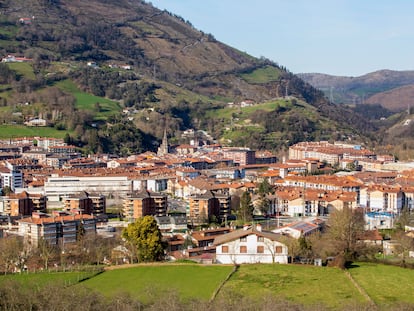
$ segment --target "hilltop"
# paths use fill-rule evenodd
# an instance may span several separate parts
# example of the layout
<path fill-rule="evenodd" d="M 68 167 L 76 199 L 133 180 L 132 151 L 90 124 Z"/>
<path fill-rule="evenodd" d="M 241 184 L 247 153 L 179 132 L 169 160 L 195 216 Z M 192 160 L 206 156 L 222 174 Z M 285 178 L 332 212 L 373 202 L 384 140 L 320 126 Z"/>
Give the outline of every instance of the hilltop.
<path fill-rule="evenodd" d="M 0 69 L 4 73 L 0 95 L 3 123 L 21 122 L 30 117 L 45 117 L 51 126 L 69 132 L 71 142 L 86 145 L 93 151 L 112 151 L 126 153 L 154 147 L 154 140 L 159 140 L 165 127 L 170 137 L 176 137 L 179 132 L 189 128 L 208 130 L 217 138 L 222 138 L 227 127 L 232 133 L 235 118 L 227 119 L 213 112 L 224 108 L 226 104 L 248 102 L 255 104 L 285 100 L 291 108 L 274 111 L 280 120 L 300 121 L 303 126 L 275 130 L 262 124 L 261 142 L 257 147 L 274 149 L 294 143 L 301 139 L 359 139 L 368 135 L 375 127 L 348 108 L 330 103 L 323 93 L 305 82 L 279 64 L 264 58 L 257 59 L 219 41 L 211 34 L 207 34 L 194 28 L 188 20 L 169 12 L 162 11 L 143 1 L 94 0 L 90 1 L 48 0 L 5 0 L 0 5 L 0 53 L 4 56 L 11 54 L 31 59 L 26 63 L 14 63 Z M 129 125 L 115 130 L 127 132 L 134 128 L 134 138 L 141 146 L 132 146 L 126 142 L 132 138 L 121 134 L 117 135 L 125 147 L 117 148 L 119 141 L 113 142 L 113 126 L 127 117 Z M 288 131 L 276 145 L 271 141 L 280 137 L 279 130 Z M 244 141 L 246 146 L 252 146 L 256 139 Z M 16 118 L 15 112 L 22 112 L 22 118 Z M 230 145 L 240 139 L 227 139 Z M 19 107 L 23 103 L 29 103 L 31 107 Z M 128 108 L 127 116 L 120 113 Z M 322 134 L 309 135 L 303 131 Z M 227 136 L 238 136 L 237 131 Z M 245 118 L 251 120 L 255 115 Z M 297 102 L 303 107 L 298 109 Z"/>
<path fill-rule="evenodd" d="M 380 70 L 357 77 L 336 76 L 318 73 L 306 73 L 297 75 L 316 88 L 321 90 L 330 98 L 337 103 L 353 105 L 358 104 L 377 104 L 393 112 L 398 112 L 406 109 L 410 102 L 409 97 L 412 95 L 414 86 L 414 71 L 402 71 Z"/>

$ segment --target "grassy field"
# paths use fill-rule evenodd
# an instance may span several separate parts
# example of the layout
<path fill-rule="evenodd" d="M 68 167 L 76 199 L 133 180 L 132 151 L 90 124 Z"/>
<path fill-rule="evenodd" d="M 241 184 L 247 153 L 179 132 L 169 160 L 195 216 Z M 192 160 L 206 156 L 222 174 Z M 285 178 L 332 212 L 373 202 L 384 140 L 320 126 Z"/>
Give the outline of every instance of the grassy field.
<path fill-rule="evenodd" d="M 253 73 L 245 74 L 241 75 L 241 77 L 249 83 L 257 84 L 261 84 L 279 80 L 280 70 L 274 67 L 268 66 L 266 66 L 266 67 L 258 69 L 252 72 Z"/>
<path fill-rule="evenodd" d="M 148 298 L 148 293 L 154 294 L 155 293 L 162 294 L 172 290 L 177 291 L 180 297 L 184 299 L 195 298 L 206 300 L 210 299 L 214 292 L 220 284 L 232 270 L 233 266 L 207 266 L 188 264 L 173 265 L 168 264 L 164 265 L 146 265 L 124 269 L 119 269 L 108 271 L 84 282 L 82 284 L 90 288 L 94 288 L 108 296 L 113 295 L 121 291 L 125 291 L 131 294 L 131 296 L 139 299 L 145 302 Z"/>
<path fill-rule="evenodd" d="M 81 109 L 93 111 L 95 108 L 95 104 L 99 102 L 101 109 L 99 112 L 96 112 L 96 119 L 104 119 L 110 115 L 118 112 L 122 109 L 117 102 L 101 97 L 92 95 L 88 93 L 81 91 L 72 81 L 68 80 L 57 82 L 56 86 L 65 91 L 72 94 L 76 99 L 76 108 Z"/>
<path fill-rule="evenodd" d="M 270 111 L 274 110 L 278 107 L 287 105 L 286 101 L 282 100 L 273 101 L 269 102 L 241 108 L 229 108 L 229 107 L 221 109 L 213 110 L 208 112 L 208 116 L 212 118 L 217 118 L 230 119 L 234 113 L 238 119 L 243 120 L 247 118 L 254 112 L 258 110 Z"/>
<path fill-rule="evenodd" d="M 12 280 L 16 281 L 20 283 L 24 286 L 30 286 L 34 284 L 38 286 L 44 285 L 50 283 L 62 283 L 67 286 L 68 285 L 76 284 L 85 279 L 94 276 L 97 272 L 79 271 L 75 271 L 73 272 L 49 272 L 29 273 L 31 274 L 26 273 L 7 275 L 0 276 L 0 282 L 4 282 L 8 280 Z"/>
<path fill-rule="evenodd" d="M 365 303 L 366 301 L 341 270 L 332 268 L 308 266 L 286 265 L 242 265 L 237 272 L 229 280 L 223 288 L 223 293 L 226 291 L 234 291 L 242 295 L 249 295 L 258 300 L 267 295 L 275 295 L 288 300 L 307 305 L 318 305 L 323 304 L 329 307 L 336 308 L 355 303 Z"/>
<path fill-rule="evenodd" d="M 90 272 L 41 273 L 0 276 L 0 282 L 8 280 L 16 280 L 28 286 L 35 284 L 41 285 L 51 282 L 62 283 L 69 285 L 84 281 L 75 286 L 81 286 L 98 291 L 108 297 L 113 297 L 123 293 L 127 293 L 144 303 L 151 303 L 161 296 L 165 297 L 170 293 L 174 293 L 184 301 L 191 299 L 209 300 L 233 269 L 233 266 L 211 265 L 207 266 L 194 264 L 151 264 L 111 270 L 98 274 Z M 254 301 L 260 301 L 267 297 L 278 298 L 318 309 L 318 306 L 335 310 L 344 310 L 348 306 L 368 306 L 369 300 L 356 287 L 344 271 L 334 268 L 299 265 L 276 265 L 253 264 L 240 266 L 219 291 L 217 299 L 221 300 L 230 297 L 241 300 L 245 297 Z M 414 304 L 413 286 L 414 270 L 407 269 L 391 266 L 362 263 L 357 263 L 349 271 L 353 278 L 362 290 L 366 292 L 380 310 L 386 310 L 397 306 L 401 303 Z"/>
<path fill-rule="evenodd" d="M 366 292 L 377 305 L 385 306 L 397 302 L 414 303 L 414 284 L 412 280 L 414 279 L 414 270 L 401 268 L 394 266 L 381 265 L 366 263 L 357 263 L 354 268 L 348 269 L 352 276 L 357 282 Z"/>
<path fill-rule="evenodd" d="M 35 79 L 35 76 L 32 65 L 30 63 L 24 62 L 20 63 L 16 62 L 17 63 L 10 63 L 8 64 L 9 68 L 17 72 L 18 74 L 23 76 L 28 79 Z"/>
<path fill-rule="evenodd" d="M 46 127 L 29 127 L 21 125 L 0 125 L 0 138 L 3 139 L 7 138 L 26 137 L 36 137 L 34 136 L 46 137 L 63 138 L 68 131 L 60 131 L 54 128 Z"/>

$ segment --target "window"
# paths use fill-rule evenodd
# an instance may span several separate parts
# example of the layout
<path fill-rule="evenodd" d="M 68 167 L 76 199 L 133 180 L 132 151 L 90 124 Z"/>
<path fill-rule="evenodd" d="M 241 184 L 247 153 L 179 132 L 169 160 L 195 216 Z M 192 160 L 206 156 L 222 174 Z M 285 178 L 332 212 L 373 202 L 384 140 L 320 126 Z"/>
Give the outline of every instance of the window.
<path fill-rule="evenodd" d="M 264 237 L 262 236 L 257 236 L 257 242 L 264 242 Z"/>
<path fill-rule="evenodd" d="M 282 246 L 276 246 L 275 249 L 275 253 L 279 254 L 283 252 L 283 250 Z"/>
<path fill-rule="evenodd" d="M 222 253 L 228 253 L 228 246 L 227 245 L 223 245 L 221 249 Z"/>
<path fill-rule="evenodd" d="M 240 237 L 240 242 L 247 242 L 247 238 L 245 235 L 244 237 Z"/>
<path fill-rule="evenodd" d="M 257 246 L 257 253 L 261 253 L 259 254 L 264 253 L 264 246 Z"/>
<path fill-rule="evenodd" d="M 247 253 L 247 246 L 240 246 L 240 253 Z"/>

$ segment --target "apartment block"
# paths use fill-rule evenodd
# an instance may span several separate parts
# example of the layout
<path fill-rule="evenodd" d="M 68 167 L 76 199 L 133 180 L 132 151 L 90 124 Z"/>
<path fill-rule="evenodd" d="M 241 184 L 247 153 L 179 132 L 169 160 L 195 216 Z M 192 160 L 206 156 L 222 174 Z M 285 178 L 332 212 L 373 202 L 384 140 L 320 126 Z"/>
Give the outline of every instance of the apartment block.
<path fill-rule="evenodd" d="M 83 236 L 92 235 L 96 233 L 96 221 L 94 217 L 90 215 L 70 215 L 66 213 L 59 212 L 50 216 L 43 213 L 33 213 L 31 217 L 25 218 L 18 220 L 18 231 L 21 236 L 23 236 L 25 243 L 36 247 L 41 239 L 43 239 L 51 245 L 59 245 L 64 248 L 65 244 L 73 244 Z"/>
<path fill-rule="evenodd" d="M 166 216 L 168 204 L 167 199 L 167 195 L 155 192 L 146 190 L 130 194 L 127 198 L 123 199 L 123 214 L 129 221 L 133 221 L 137 219 L 148 215 L 155 216 Z"/>

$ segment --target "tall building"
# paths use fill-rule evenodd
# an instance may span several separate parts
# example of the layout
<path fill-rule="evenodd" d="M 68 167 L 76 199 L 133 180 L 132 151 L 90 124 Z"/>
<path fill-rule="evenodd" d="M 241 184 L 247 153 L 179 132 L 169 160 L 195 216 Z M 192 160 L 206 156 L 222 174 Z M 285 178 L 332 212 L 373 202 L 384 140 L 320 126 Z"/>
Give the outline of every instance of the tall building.
<path fill-rule="evenodd" d="M 211 220 L 223 221 L 229 216 L 231 212 L 230 207 L 230 196 L 221 194 L 218 194 L 211 191 L 207 191 L 203 194 L 199 195 L 201 194 L 191 196 L 189 200 L 189 218 L 193 224 L 198 224 L 207 222 Z"/>
<path fill-rule="evenodd" d="M 67 197 L 63 200 L 65 207 L 64 209 L 69 212 L 83 214 L 93 214 L 98 215 L 105 214 L 106 210 L 106 199 L 104 195 L 94 194 L 90 194 L 84 191 L 71 195 Z"/>
<path fill-rule="evenodd" d="M 131 194 L 123 200 L 123 214 L 129 221 L 133 221 L 137 219 L 148 215 L 155 216 L 167 216 L 167 208 L 168 204 L 167 200 L 167 196 L 163 194 L 155 192 L 151 192 L 147 190 L 145 190 L 137 193 Z"/>
<path fill-rule="evenodd" d="M 14 217 L 21 216 L 28 216 L 32 214 L 32 212 L 46 212 L 46 206 L 47 198 L 40 194 L 30 194 L 24 191 L 16 194 L 11 194 L 2 198 L 1 206 L 0 213 L 6 215 Z"/>

